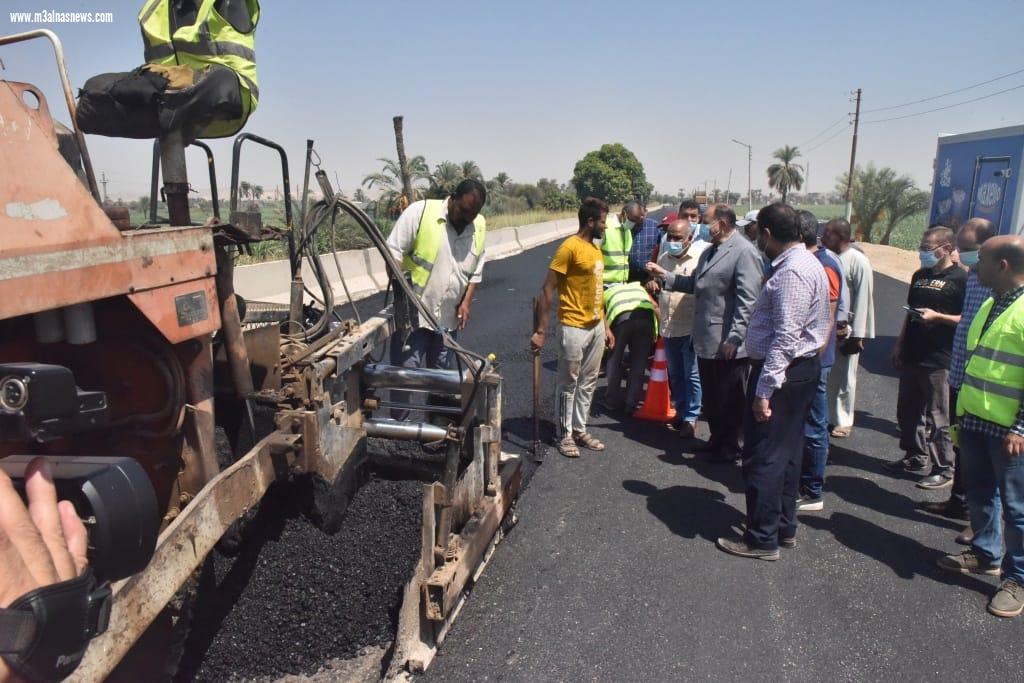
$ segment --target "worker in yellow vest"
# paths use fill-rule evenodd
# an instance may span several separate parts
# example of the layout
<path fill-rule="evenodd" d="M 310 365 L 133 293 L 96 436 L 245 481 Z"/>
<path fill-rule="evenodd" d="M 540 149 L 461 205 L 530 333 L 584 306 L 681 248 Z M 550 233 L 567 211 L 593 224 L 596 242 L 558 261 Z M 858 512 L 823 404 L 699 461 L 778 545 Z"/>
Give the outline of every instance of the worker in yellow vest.
<path fill-rule="evenodd" d="M 483 182 L 470 178 L 462 181 L 449 198 L 420 200 L 409 205 L 401 214 L 388 237 L 387 244 L 393 256 L 401 262 L 411 281 L 413 289 L 422 302 L 437 320 L 438 326 L 454 336 L 468 325 L 472 300 L 478 283 L 482 280 L 486 223 L 480 212 L 486 201 L 487 192 Z M 450 354 L 444 345 L 440 330 L 419 326 L 404 340 L 392 339 L 392 364 L 409 367 L 448 368 Z M 396 401 L 405 397 L 394 392 L 392 396 Z"/>
<path fill-rule="evenodd" d="M 259 95 L 255 59 L 255 32 L 260 16 L 259 0 L 146 0 L 138 16 L 144 44 L 145 64 L 132 72 L 104 74 L 89 79 L 82 88 L 77 115 L 80 124 L 85 132 L 118 137 L 154 138 L 172 130 L 183 130 L 186 140 L 232 136 L 242 128 L 257 105 Z"/>
<path fill-rule="evenodd" d="M 993 295 L 981 307 L 971 323 L 966 342 L 967 362 L 956 408 L 958 419 L 957 431 L 973 537 L 970 550 L 938 559 L 941 568 L 958 573 L 1001 575 L 1002 583 L 988 604 L 988 612 L 1000 617 L 1016 617 L 1024 611 L 1024 236 L 994 236 L 981 245 L 977 274 L 981 284 L 992 289 Z"/>
<path fill-rule="evenodd" d="M 608 356 L 606 367 L 607 384 L 605 402 L 607 408 L 614 411 L 623 410 L 630 414 L 635 410 L 642 397 L 645 375 L 652 349 L 657 338 L 659 322 L 655 305 L 644 286 L 639 281 L 611 285 L 604 292 L 604 305 L 606 317 L 616 342 Z M 628 368 L 625 395 L 622 388 L 623 367 Z"/>

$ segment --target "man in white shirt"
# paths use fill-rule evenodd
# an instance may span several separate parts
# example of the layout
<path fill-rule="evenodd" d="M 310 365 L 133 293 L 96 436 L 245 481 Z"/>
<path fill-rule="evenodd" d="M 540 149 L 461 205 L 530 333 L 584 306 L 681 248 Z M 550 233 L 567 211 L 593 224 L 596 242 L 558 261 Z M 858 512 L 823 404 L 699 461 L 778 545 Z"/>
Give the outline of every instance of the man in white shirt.
<path fill-rule="evenodd" d="M 827 222 L 821 241 L 827 248 L 836 253 L 843 268 L 846 290 L 849 294 L 848 322 L 848 332 L 845 339 L 838 345 L 836 358 L 828 381 L 829 420 L 833 427 L 831 436 L 844 439 L 850 435 L 854 422 L 857 371 L 859 364 L 859 353 L 863 351 L 865 341 L 875 337 L 873 290 L 873 270 L 868 258 L 851 244 L 851 226 L 845 219 L 835 219 Z"/>
<path fill-rule="evenodd" d="M 454 335 L 466 327 L 476 286 L 483 278 L 485 221 L 480 211 L 486 200 L 486 187 L 477 179 L 464 179 L 451 196 L 443 200 L 423 200 L 412 203 L 400 216 L 387 239 L 388 246 L 395 258 L 401 261 L 412 282 L 413 288 L 427 309 L 436 317 L 439 327 Z M 439 330 L 417 326 L 405 340 L 392 338 L 391 362 L 396 365 L 423 368 L 449 368 L 450 355 Z M 394 392 L 392 396 L 397 401 L 405 400 L 405 392 Z"/>
<path fill-rule="evenodd" d="M 664 338 L 671 392 L 677 415 L 676 427 L 683 438 L 693 438 L 695 429 L 695 424 L 701 412 L 701 387 L 696 354 L 693 347 L 692 336 L 696 297 L 692 294 L 662 290 L 660 294 L 661 334 Z M 666 237 L 660 249 L 657 264 L 668 272 L 684 276 L 693 275 L 701 253 L 710 245 L 705 241 L 695 241 L 690 220 L 681 219 L 670 222 L 666 229 Z"/>

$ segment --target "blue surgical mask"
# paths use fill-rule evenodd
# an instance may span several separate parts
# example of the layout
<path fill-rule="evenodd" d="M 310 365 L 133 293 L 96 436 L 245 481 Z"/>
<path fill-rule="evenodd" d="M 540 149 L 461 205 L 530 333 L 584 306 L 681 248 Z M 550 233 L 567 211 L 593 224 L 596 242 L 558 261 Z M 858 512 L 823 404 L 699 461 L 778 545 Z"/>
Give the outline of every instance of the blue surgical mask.
<path fill-rule="evenodd" d="M 924 250 L 919 250 L 919 258 L 922 268 L 932 268 L 936 266 L 940 259 L 935 255 L 934 251 Z"/>
<path fill-rule="evenodd" d="M 691 234 L 697 236 L 698 236 L 700 225 L 697 221 L 691 221 L 690 226 Z"/>
<path fill-rule="evenodd" d="M 960 252 L 960 263 L 970 268 L 976 265 L 979 261 L 980 252 L 977 249 L 972 251 L 966 251 Z"/>
<path fill-rule="evenodd" d="M 684 252 L 684 243 L 676 241 L 666 241 L 665 244 L 667 253 L 672 256 L 677 257 L 681 256 Z"/>
<path fill-rule="evenodd" d="M 710 229 L 710 225 L 703 223 L 699 225 L 698 238 L 709 243 L 712 239 Z"/>

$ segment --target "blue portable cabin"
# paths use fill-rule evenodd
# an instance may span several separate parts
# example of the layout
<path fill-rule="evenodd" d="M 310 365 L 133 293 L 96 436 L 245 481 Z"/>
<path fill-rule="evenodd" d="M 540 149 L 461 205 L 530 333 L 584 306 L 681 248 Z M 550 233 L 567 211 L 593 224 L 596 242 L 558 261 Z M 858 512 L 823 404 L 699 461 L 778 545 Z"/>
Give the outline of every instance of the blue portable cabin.
<path fill-rule="evenodd" d="M 982 217 L 991 220 L 998 228 L 999 234 L 1015 234 L 1022 231 L 1022 205 L 1024 201 L 1024 174 L 1021 169 L 1024 156 L 1024 125 L 959 134 L 939 136 L 935 160 L 930 217 L 930 224 L 941 223 L 956 228 L 971 217 Z"/>

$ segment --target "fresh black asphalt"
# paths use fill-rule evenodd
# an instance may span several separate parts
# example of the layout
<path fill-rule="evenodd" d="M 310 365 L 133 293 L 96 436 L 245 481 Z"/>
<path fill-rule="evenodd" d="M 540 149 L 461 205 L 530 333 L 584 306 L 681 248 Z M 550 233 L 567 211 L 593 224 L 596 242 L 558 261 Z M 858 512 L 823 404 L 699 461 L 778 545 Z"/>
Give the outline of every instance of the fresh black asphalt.
<path fill-rule="evenodd" d="M 984 610 L 997 578 L 949 575 L 936 567 L 936 558 L 959 549 L 953 540 L 962 525 L 917 511 L 917 501 L 946 497 L 914 488 L 914 479 L 886 474 L 881 464 L 899 456 L 895 421 L 896 379 L 886 360 L 900 325 L 905 284 L 877 275 L 875 300 L 879 336 L 862 356 L 856 426 L 852 438 L 833 441 L 824 512 L 802 514 L 797 546 L 775 563 L 734 558 L 715 549 L 714 539 L 742 522 L 744 507 L 739 467 L 703 463 L 675 434 L 658 425 L 594 414 L 592 431 L 607 444 L 607 451 L 568 461 L 551 448 L 518 502 L 519 523 L 497 549 L 426 677 L 438 681 L 643 680 L 791 680 L 795 681 L 960 680 L 1022 681 L 1024 620 L 998 620 Z M 506 450 L 520 450 L 530 439 L 530 307 L 557 244 L 550 244 L 487 266 L 463 341 L 476 350 L 496 353 L 504 364 Z M 554 375 L 554 349 L 544 349 L 545 435 L 549 437 Z"/>

